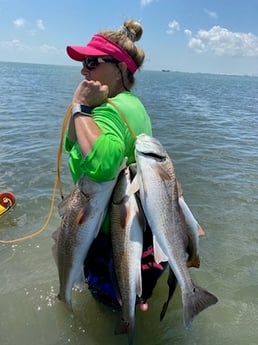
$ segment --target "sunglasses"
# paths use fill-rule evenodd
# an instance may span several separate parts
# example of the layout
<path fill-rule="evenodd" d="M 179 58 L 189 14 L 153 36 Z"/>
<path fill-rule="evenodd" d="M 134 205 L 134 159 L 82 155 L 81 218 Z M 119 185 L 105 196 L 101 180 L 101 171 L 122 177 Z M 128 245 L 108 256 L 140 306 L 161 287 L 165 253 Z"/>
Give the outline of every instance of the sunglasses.
<path fill-rule="evenodd" d="M 88 56 L 82 61 L 83 67 L 83 68 L 87 68 L 89 70 L 93 70 L 101 63 L 111 63 L 118 64 L 119 62 L 119 61 L 113 58 L 103 57 Z"/>

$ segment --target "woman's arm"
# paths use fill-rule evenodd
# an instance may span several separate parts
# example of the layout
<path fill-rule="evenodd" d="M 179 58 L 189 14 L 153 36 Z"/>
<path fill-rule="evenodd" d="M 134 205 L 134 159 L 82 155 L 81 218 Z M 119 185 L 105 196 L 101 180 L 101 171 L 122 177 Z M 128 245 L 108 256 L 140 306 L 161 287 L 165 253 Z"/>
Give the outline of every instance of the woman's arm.
<path fill-rule="evenodd" d="M 82 156 L 85 157 L 92 147 L 97 138 L 103 133 L 101 131 L 89 114 L 89 116 L 82 115 L 81 113 L 77 113 L 70 121 L 68 131 L 68 137 L 70 141 L 74 142 L 78 141 L 81 151 Z M 76 90 L 73 97 L 72 104 L 73 107 L 77 105 L 86 105 L 93 108 L 99 105 L 104 101 L 108 94 L 108 85 L 101 85 L 101 83 L 97 81 L 91 81 L 83 80 L 79 85 Z"/>
<path fill-rule="evenodd" d="M 74 119 L 75 118 L 71 117 L 69 122 L 68 129 L 67 133 L 69 141 L 73 143 L 74 143 L 78 140 L 77 139 L 75 128 Z"/>
<path fill-rule="evenodd" d="M 87 154 L 92 148 L 92 147 L 96 140 L 102 133 L 98 126 L 96 124 L 94 120 L 89 116 L 81 115 L 79 112 L 74 118 L 74 122 L 77 138 L 80 148 L 82 156 L 85 157 Z"/>

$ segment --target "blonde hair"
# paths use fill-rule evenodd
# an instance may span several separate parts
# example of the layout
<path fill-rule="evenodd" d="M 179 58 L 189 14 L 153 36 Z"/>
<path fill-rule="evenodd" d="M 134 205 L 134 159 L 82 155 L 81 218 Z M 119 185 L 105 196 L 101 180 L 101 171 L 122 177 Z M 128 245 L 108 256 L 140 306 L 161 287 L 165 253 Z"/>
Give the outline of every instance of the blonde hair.
<path fill-rule="evenodd" d="M 99 32 L 104 36 L 108 38 L 116 43 L 122 47 L 131 57 L 139 68 L 141 67 L 143 63 L 145 58 L 145 54 L 143 50 L 134 43 L 135 42 L 141 39 L 143 33 L 143 29 L 142 25 L 138 22 L 132 19 L 131 19 L 124 22 L 122 27 L 117 31 L 112 31 L 110 30 Z M 135 81 L 134 75 L 127 69 L 127 78 L 128 84 L 132 87 Z"/>

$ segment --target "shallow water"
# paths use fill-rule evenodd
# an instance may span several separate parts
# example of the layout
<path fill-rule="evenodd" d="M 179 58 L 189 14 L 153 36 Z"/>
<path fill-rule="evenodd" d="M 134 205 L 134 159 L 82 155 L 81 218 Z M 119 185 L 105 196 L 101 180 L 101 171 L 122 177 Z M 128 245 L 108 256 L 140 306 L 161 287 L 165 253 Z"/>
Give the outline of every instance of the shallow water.
<path fill-rule="evenodd" d="M 141 71 L 135 90 L 140 96 L 152 116 L 154 135 L 161 140 L 173 159 L 178 179 L 182 182 L 186 201 L 206 232 L 206 236 L 200 239 L 201 268 L 189 271 L 195 282 L 215 294 L 219 299 L 219 303 L 203 312 L 195 318 L 189 330 L 183 328 L 180 290 L 178 288 L 163 321 L 159 322 L 159 315 L 168 293 L 166 281 L 167 273 L 161 278 L 149 303 L 149 312 L 143 313 L 136 307 L 136 326 L 135 345 L 190 345 L 228 345 L 257 344 L 258 306 L 257 284 L 258 237 L 257 232 L 258 182 L 258 78 L 199 74 L 169 73 Z M 0 191 L 7 190 L 13 191 L 18 199 L 14 210 L 0 219 L 0 238 L 6 240 L 29 234 L 39 229 L 44 223 L 49 211 L 56 170 L 56 160 L 63 117 L 77 83 L 80 79 L 79 68 L 71 67 L 0 63 L 1 78 L 0 111 L 0 134 L 1 140 L 0 163 Z M 56 209 L 60 198 L 57 192 L 54 212 L 47 229 L 35 238 L 14 244 L 0 245 L 0 302 L 1 308 L 0 345 L 61 345 L 65 344 L 82 345 L 127 344 L 127 336 L 113 334 L 118 314 L 95 301 L 87 291 L 73 291 L 74 315 L 70 314 L 56 298 L 58 287 L 57 271 L 51 252 L 52 242 L 51 235 L 60 222 Z M 72 183 L 64 156 L 61 171 L 65 195 L 71 191 Z"/>

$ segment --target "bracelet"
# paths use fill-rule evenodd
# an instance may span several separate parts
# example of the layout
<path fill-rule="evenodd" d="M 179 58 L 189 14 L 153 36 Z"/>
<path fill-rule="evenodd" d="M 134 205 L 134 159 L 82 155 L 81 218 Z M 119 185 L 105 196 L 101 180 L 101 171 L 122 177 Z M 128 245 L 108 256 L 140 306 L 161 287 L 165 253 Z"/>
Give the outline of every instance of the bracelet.
<path fill-rule="evenodd" d="M 92 112 L 92 108 L 88 106 L 84 105 L 75 105 L 74 107 L 73 105 L 72 112 L 72 117 L 73 117 L 79 113 L 83 115 L 91 117 Z"/>

